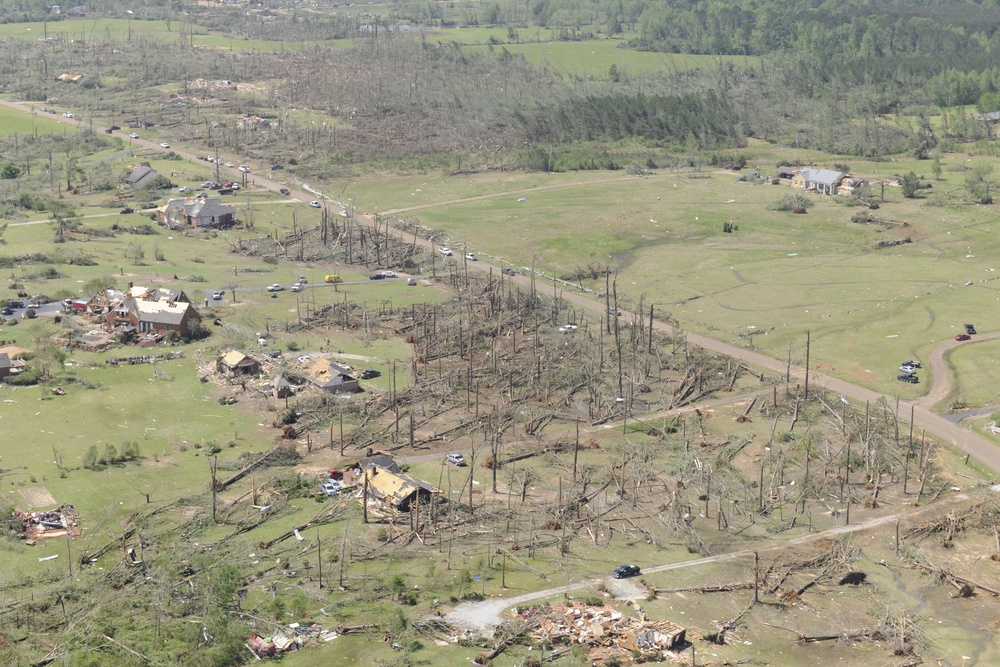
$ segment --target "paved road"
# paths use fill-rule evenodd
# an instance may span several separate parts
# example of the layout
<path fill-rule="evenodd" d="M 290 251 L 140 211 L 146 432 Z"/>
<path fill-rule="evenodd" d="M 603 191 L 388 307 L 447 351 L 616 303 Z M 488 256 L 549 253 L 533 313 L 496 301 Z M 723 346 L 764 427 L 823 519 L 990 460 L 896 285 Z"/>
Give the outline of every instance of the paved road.
<path fill-rule="evenodd" d="M 924 402 L 899 401 L 901 416 L 906 417 L 912 406 L 915 426 L 925 430 L 945 443 L 976 458 L 996 473 L 1000 474 L 1000 450 L 980 436 L 932 412 Z M 686 333 L 687 341 L 710 351 L 739 359 L 750 365 L 782 375 L 786 372 L 786 363 L 757 352 L 729 344 L 696 333 Z M 813 372 L 809 374 L 811 384 L 860 402 L 868 401 L 875 402 L 883 398 L 895 402 L 895 398 L 836 378 Z M 562 292 L 562 298 L 580 307 L 599 313 L 604 313 L 606 304 L 590 297 L 572 292 Z M 254 175 L 255 185 L 277 192 L 286 185 L 270 178 Z M 484 261 L 466 263 L 468 270 L 486 273 L 495 267 Z M 805 369 L 792 365 L 789 373 L 798 382 L 804 381 Z M 30 113 L 30 108 L 22 104 L 0 100 L 0 105 Z M 314 193 L 300 189 L 293 193 L 295 198 L 304 201 L 314 199 Z M 140 139 L 131 141 L 140 146 L 160 150 L 157 142 Z M 672 333 L 672 327 L 664 322 L 654 320 L 654 327 L 661 332 Z M 436 252 L 436 245 L 424 239 L 416 239 L 418 243 L 432 252 Z M 510 278 L 523 286 L 529 286 L 531 281 L 526 275 Z M 372 217 L 356 213 L 359 222 L 371 224 Z M 174 152 L 191 159 L 197 159 L 193 154 L 174 148 Z M 63 119 L 80 127 L 83 119 Z M 398 236 L 412 243 L 412 236 L 397 232 Z M 129 130 L 121 130 L 126 137 Z M 437 203 L 442 206 L 448 202 Z"/>

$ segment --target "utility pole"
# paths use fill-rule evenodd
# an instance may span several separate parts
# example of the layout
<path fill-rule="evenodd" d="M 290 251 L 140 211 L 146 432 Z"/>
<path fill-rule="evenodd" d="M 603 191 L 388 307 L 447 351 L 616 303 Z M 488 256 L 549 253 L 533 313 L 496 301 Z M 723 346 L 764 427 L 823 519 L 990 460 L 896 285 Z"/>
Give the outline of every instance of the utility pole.
<path fill-rule="evenodd" d="M 809 377 L 810 355 L 811 332 L 807 329 L 807 340 L 805 372 L 804 393 L 804 400 L 808 402 Z"/>

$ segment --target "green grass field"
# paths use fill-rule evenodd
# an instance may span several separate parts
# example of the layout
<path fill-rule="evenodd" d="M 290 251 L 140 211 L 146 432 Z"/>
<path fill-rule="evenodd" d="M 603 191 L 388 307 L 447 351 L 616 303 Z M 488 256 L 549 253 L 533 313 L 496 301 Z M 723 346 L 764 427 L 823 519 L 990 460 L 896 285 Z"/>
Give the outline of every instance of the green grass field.
<path fill-rule="evenodd" d="M 399 214 L 447 234 L 441 241 L 497 257 L 516 266 L 535 266 L 551 275 L 568 276 L 587 266 L 618 268 L 618 294 L 627 308 L 641 297 L 678 317 L 685 326 L 737 344 L 753 331 L 755 347 L 775 357 L 803 360 L 806 330 L 812 334 L 812 361 L 816 368 L 893 395 L 916 397 L 923 389 L 895 382 L 896 367 L 904 358 L 919 357 L 954 335 L 964 321 L 975 321 L 982 332 L 997 329 L 1000 319 L 993 315 L 1000 292 L 991 258 L 1000 250 L 990 228 L 992 208 L 950 205 L 962 194 L 964 175 L 947 170 L 920 199 L 905 200 L 897 187 L 886 187 L 886 202 L 876 215 L 901 224 L 889 228 L 851 223 L 851 216 L 860 210 L 819 195 L 809 195 L 814 205 L 805 216 L 767 211 L 768 205 L 791 191 L 788 186 L 739 184 L 736 173 L 722 171 L 691 179 L 689 173 L 660 170 L 651 177 L 629 177 L 618 171 L 559 174 L 487 174 L 449 178 L 422 176 L 350 185 L 366 209 L 419 207 Z M 932 180 L 929 160 L 876 165 L 857 161 L 849 164 L 853 173 L 872 179 L 913 170 Z M 913 242 L 877 251 L 878 241 L 909 238 Z M 756 157 L 775 158 L 772 153 L 750 146 Z M 739 226 L 735 234 L 722 233 L 725 221 Z M 603 291 L 603 279 L 587 284 Z M 981 389 L 972 405 L 985 399 Z M 963 158 L 947 158 L 946 165 Z"/>

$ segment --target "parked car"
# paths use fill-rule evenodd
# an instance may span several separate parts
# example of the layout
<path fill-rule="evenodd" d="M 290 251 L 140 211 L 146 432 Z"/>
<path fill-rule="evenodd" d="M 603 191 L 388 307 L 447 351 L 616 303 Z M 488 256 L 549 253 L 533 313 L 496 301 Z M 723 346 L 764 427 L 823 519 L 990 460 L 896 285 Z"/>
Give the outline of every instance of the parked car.
<path fill-rule="evenodd" d="M 621 565 L 613 571 L 613 578 L 620 579 L 627 578 L 640 575 L 641 573 L 639 566 L 635 565 L 626 565 Z"/>
<path fill-rule="evenodd" d="M 622 316 L 622 311 L 613 306 L 609 307 L 608 306 L 607 312 L 612 315 L 618 316 Z"/>
<path fill-rule="evenodd" d="M 187 186 L 183 186 L 178 189 L 179 194 L 180 193 L 185 193 L 192 192 L 192 188 L 191 188 Z"/>
<path fill-rule="evenodd" d="M 898 375 L 897 376 L 897 380 L 901 381 L 915 384 L 919 382 L 919 378 L 915 374 L 911 373 L 903 373 Z"/>
<path fill-rule="evenodd" d="M 976 334 L 976 331 L 974 325 L 967 322 L 964 326 L 967 334 L 974 335 Z"/>
<path fill-rule="evenodd" d="M 0 311 L 0 315 L 3 315 L 8 316 L 13 314 L 13 309 L 9 307 L 3 307 Z"/>
<path fill-rule="evenodd" d="M 438 249 L 440 253 L 446 256 L 451 256 L 453 255 L 453 251 L 448 247 L 442 247 Z"/>
<path fill-rule="evenodd" d="M 470 252 L 465 254 L 465 259 L 469 261 L 477 261 L 477 258 L 475 254 Z"/>
<path fill-rule="evenodd" d="M 121 127 L 117 125 L 111 125 L 109 128 L 110 130 L 115 131 L 121 130 Z"/>
<path fill-rule="evenodd" d="M 559 327 L 558 331 L 565 334 L 574 332 L 578 329 L 578 325 L 568 324 Z"/>
<path fill-rule="evenodd" d="M 290 195 L 290 190 L 287 188 L 281 188 L 279 191 L 280 194 L 285 195 Z"/>
<path fill-rule="evenodd" d="M 457 466 L 466 466 L 466 461 L 461 453 L 449 453 L 446 457 L 447 462 L 451 463 Z"/>
<path fill-rule="evenodd" d="M 369 280 L 382 280 L 386 277 L 383 274 L 379 273 L 377 274 L 373 274 L 369 276 Z"/>
<path fill-rule="evenodd" d="M 130 207 L 127 206 L 120 209 L 119 214 L 127 214 L 134 213 L 134 209 Z"/>
<path fill-rule="evenodd" d="M 239 167 L 239 171 L 243 173 L 250 173 L 251 169 L 249 165 L 243 164 L 242 163 Z"/>
<path fill-rule="evenodd" d="M 225 161 L 224 166 L 228 168 L 232 168 L 235 166 L 234 163 L 230 162 L 226 162 Z"/>
<path fill-rule="evenodd" d="M 348 213 L 346 210 L 340 210 L 338 214 L 342 217 L 347 218 L 349 214 Z"/>
<path fill-rule="evenodd" d="M 333 480 L 327 480 L 320 483 L 319 487 L 321 493 L 330 496 L 339 494 L 344 487 L 337 481 Z"/>
<path fill-rule="evenodd" d="M 407 279 L 407 285 L 410 286 L 415 286 L 417 283 L 415 278 L 411 277 Z"/>
<path fill-rule="evenodd" d="M 285 167 L 281 164 L 276 163 L 271 165 L 271 170 L 283 170 L 284 168 Z"/>
<path fill-rule="evenodd" d="M 955 340 L 958 341 L 967 341 L 971 339 L 971 336 L 967 334 L 959 334 L 955 336 Z"/>
<path fill-rule="evenodd" d="M 386 278 L 395 278 L 398 276 L 397 275 L 394 271 L 388 270 L 381 272 L 382 276 Z"/>
<path fill-rule="evenodd" d="M 169 149 L 170 148 L 170 144 L 166 142 L 162 142 L 160 145 L 161 147 L 165 149 Z"/>
<path fill-rule="evenodd" d="M 129 134 L 129 137 L 132 139 L 138 139 L 140 134 L 133 132 Z"/>
<path fill-rule="evenodd" d="M 211 163 L 213 163 L 216 161 L 216 157 L 213 155 L 210 155 L 206 156 L 205 160 Z"/>
<path fill-rule="evenodd" d="M 324 275 L 324 282 L 334 284 L 342 282 L 342 278 L 336 274 Z"/>
<path fill-rule="evenodd" d="M 315 200 L 308 202 L 308 205 L 314 208 L 321 208 L 321 205 L 322 206 L 320 202 L 316 200 Z"/>
<path fill-rule="evenodd" d="M 371 379 L 379 377 L 381 375 L 380 371 L 373 369 L 366 369 L 359 374 L 359 379 Z"/>
<path fill-rule="evenodd" d="M 508 267 L 505 267 L 501 269 L 501 273 L 504 275 L 511 276 L 515 276 L 517 272 L 513 269 Z"/>
<path fill-rule="evenodd" d="M 907 360 L 902 363 L 902 365 L 907 366 L 911 366 L 918 369 L 922 367 L 921 362 L 914 360 Z"/>
<path fill-rule="evenodd" d="M 109 128 L 108 128 L 104 130 L 105 133 L 110 135 L 111 134 L 113 133 L 113 130 Z"/>
<path fill-rule="evenodd" d="M 270 292 L 274 292 L 283 291 L 284 287 L 280 284 L 276 283 L 275 284 L 269 285 L 266 289 Z"/>
<path fill-rule="evenodd" d="M 328 472 L 328 476 L 330 480 L 340 480 L 343 478 L 345 470 L 341 469 L 330 469 Z"/>
<path fill-rule="evenodd" d="M 900 366 L 899 370 L 905 373 L 912 373 L 916 371 L 918 367 L 908 364 L 904 364 Z"/>
<path fill-rule="evenodd" d="M 64 111 L 63 116 L 69 118 L 73 118 L 74 116 L 74 114 L 70 112 L 65 112 Z"/>
<path fill-rule="evenodd" d="M 224 290 L 213 290 L 211 298 L 214 300 L 220 300 L 222 299 L 224 294 Z"/>
<path fill-rule="evenodd" d="M 298 283 L 294 283 L 291 287 L 291 291 L 294 292 L 299 292 L 303 290 L 303 288 L 302 284 L 297 282 Z"/>
<path fill-rule="evenodd" d="M 309 282 L 308 281 L 305 275 L 299 275 L 298 278 L 298 282 L 303 285 L 307 284 Z"/>
<path fill-rule="evenodd" d="M 210 181 L 205 181 L 207 182 L 202 183 L 199 187 L 203 189 L 213 189 L 217 187 L 217 186 L 214 182 Z"/>

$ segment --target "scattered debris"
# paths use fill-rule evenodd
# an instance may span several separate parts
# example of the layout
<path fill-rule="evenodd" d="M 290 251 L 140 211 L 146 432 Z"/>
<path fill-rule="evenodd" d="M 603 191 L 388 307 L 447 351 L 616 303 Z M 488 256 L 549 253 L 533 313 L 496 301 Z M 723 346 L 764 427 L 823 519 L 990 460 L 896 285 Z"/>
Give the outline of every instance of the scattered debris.
<path fill-rule="evenodd" d="M 15 510 L 14 515 L 22 521 L 22 539 L 28 540 L 30 545 L 34 540 L 70 536 L 76 537 L 82 533 L 76 526 L 79 520 L 78 514 L 72 505 L 64 505 L 55 510 L 36 512 L 26 512 Z"/>
<path fill-rule="evenodd" d="M 569 605 L 555 605 L 541 609 L 533 609 L 526 612 L 538 622 L 528 634 L 531 638 L 547 645 L 564 643 L 572 645 L 579 644 L 587 647 L 590 661 L 603 662 L 613 657 L 621 664 L 634 664 L 636 652 L 645 658 L 663 655 L 681 648 L 686 644 L 686 630 L 670 621 L 650 621 L 625 615 L 608 605 L 593 606 L 575 602 Z M 521 614 L 515 608 L 515 616 L 521 618 Z"/>

